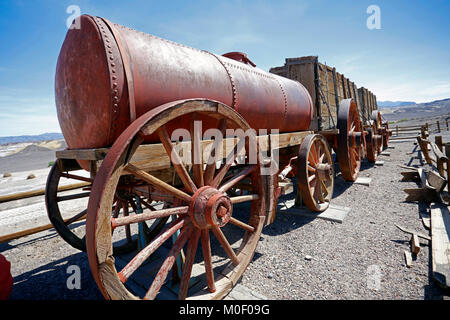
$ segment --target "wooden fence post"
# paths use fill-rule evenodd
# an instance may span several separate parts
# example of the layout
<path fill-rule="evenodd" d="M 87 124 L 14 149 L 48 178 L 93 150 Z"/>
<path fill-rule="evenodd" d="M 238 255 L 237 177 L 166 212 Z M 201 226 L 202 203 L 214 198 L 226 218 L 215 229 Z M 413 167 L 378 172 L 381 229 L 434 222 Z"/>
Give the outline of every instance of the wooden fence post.
<path fill-rule="evenodd" d="M 399 136 L 399 129 L 397 124 L 396 129 L 396 136 Z"/>
<path fill-rule="evenodd" d="M 438 156 L 435 152 L 436 156 L 436 166 L 440 175 L 444 178 L 445 176 L 445 172 L 444 161 L 442 161 L 440 156 Z M 435 136 L 435 143 L 439 150 L 443 153 L 444 151 L 444 147 L 443 143 L 442 136 Z"/>
<path fill-rule="evenodd" d="M 447 169 L 447 184 L 449 180 L 450 170 L 450 143 L 445 143 L 445 154 L 447 158 L 446 171 Z"/>
<path fill-rule="evenodd" d="M 446 170 L 447 172 L 447 184 L 449 180 L 450 166 L 450 143 L 445 143 L 445 154 L 447 158 Z"/>
<path fill-rule="evenodd" d="M 440 128 L 440 124 L 438 119 L 437 122 L 436 121 L 437 124 L 437 128 L 439 134 L 441 132 Z"/>
<path fill-rule="evenodd" d="M 438 147 L 441 152 L 444 152 L 443 143 L 442 136 L 435 136 L 435 143 Z"/>
<path fill-rule="evenodd" d="M 449 131 L 448 119 L 447 121 L 446 119 L 446 130 Z"/>
<path fill-rule="evenodd" d="M 426 136 L 426 132 L 427 128 L 426 125 L 422 125 L 424 126 L 421 126 L 421 137 L 422 139 L 426 139 L 427 138 Z"/>
<path fill-rule="evenodd" d="M 425 158 L 426 163 L 431 165 L 432 163 L 432 161 L 429 155 L 428 145 L 428 141 L 426 139 L 422 139 L 422 138 L 418 136 L 417 139 L 418 143 L 424 158 Z M 448 147 L 450 148 L 450 146 Z M 450 151 L 450 149 L 448 150 Z"/>

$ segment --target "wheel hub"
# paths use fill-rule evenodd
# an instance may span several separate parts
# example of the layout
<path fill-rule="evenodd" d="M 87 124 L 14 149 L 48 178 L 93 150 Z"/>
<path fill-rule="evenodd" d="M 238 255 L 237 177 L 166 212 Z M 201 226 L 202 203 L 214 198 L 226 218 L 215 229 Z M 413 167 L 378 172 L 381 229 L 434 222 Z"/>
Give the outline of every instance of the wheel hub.
<path fill-rule="evenodd" d="M 323 180 L 321 181 L 326 181 L 330 179 L 332 175 L 332 172 L 330 164 L 326 163 L 322 163 L 324 164 L 319 164 L 316 169 L 317 171 L 317 175 L 318 179 Z"/>
<path fill-rule="evenodd" d="M 190 205 L 189 214 L 195 226 L 201 229 L 206 229 L 214 227 L 223 227 L 228 223 L 232 215 L 232 209 L 233 207 L 230 199 L 226 194 L 210 186 L 206 186 L 197 190 Z"/>

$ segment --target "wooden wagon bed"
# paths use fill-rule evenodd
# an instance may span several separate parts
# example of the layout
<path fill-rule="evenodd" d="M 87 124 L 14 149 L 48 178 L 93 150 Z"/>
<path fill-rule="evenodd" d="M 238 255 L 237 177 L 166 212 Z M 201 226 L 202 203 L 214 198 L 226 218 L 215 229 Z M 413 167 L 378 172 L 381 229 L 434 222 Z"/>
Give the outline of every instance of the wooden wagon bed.
<path fill-rule="evenodd" d="M 319 62 L 318 56 L 307 56 L 296 58 L 287 58 L 284 66 L 271 68 L 270 72 L 299 82 L 304 85 L 312 97 L 314 105 L 314 115 L 310 129 L 316 131 L 322 131 L 336 128 L 339 105 L 341 100 L 351 98 L 355 101 L 358 107 L 359 116 L 364 123 L 371 118 L 372 111 L 377 109 L 376 96 L 367 89 L 363 87 L 359 88 L 351 81 L 342 74 L 338 73 L 335 68 Z"/>

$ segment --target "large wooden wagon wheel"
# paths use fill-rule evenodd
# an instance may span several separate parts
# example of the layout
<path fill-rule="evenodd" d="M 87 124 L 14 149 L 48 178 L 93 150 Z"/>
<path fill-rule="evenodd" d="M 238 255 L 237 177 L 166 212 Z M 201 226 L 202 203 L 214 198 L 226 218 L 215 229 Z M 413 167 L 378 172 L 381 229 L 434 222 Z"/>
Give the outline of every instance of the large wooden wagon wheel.
<path fill-rule="evenodd" d="M 78 233 L 71 229 L 71 225 L 85 218 L 87 211 L 87 206 L 80 211 L 72 215 L 71 217 L 63 218 L 63 212 L 66 217 L 65 210 L 61 206 L 61 202 L 68 202 L 72 200 L 89 197 L 90 193 L 89 191 L 83 192 L 78 191 L 77 193 L 69 195 L 61 195 L 58 191 L 62 175 L 65 175 L 60 170 L 57 163 L 55 163 L 50 170 L 47 180 L 45 196 L 45 200 L 48 218 L 60 236 L 68 243 L 75 248 L 84 251 L 86 250 L 85 238 L 83 232 Z"/>
<path fill-rule="evenodd" d="M 383 148 L 387 148 L 388 147 L 389 139 L 392 134 L 392 132 L 389 128 L 389 124 L 387 120 L 386 122 L 383 123 L 383 130 L 382 128 L 383 136 Z"/>
<path fill-rule="evenodd" d="M 90 186 L 73 191 L 69 194 L 57 191 L 63 177 L 81 181 L 92 182 L 93 179 L 66 172 L 61 172 L 56 162 L 51 169 L 47 180 L 45 196 L 45 200 L 48 218 L 57 232 L 65 241 L 73 247 L 82 251 L 86 251 L 85 231 L 84 220 L 87 214 L 87 206 L 88 202 L 80 202 L 80 199 L 90 197 Z M 134 199 L 126 196 L 127 183 L 123 182 L 118 187 L 114 196 L 114 205 L 111 212 L 111 216 L 116 218 L 120 215 L 128 215 L 131 210 L 136 211 Z M 136 248 L 137 244 L 136 240 L 131 239 L 131 231 L 129 226 L 125 226 L 122 235 L 123 241 L 118 241 L 114 247 L 114 252 L 118 253 L 122 253 Z M 150 237 L 157 232 L 157 223 L 150 228 L 143 222 L 142 227 L 146 237 Z M 115 238 L 121 238 L 117 234 L 116 232 Z M 75 224 L 77 228 L 72 228 Z"/>
<path fill-rule="evenodd" d="M 374 121 L 376 130 L 376 134 L 380 136 L 377 138 L 377 142 L 376 146 L 378 154 L 379 153 L 381 153 L 383 149 L 384 141 L 382 131 L 383 130 L 382 125 L 382 119 L 381 114 L 379 111 L 375 110 L 372 113 L 371 119 Z"/>
<path fill-rule="evenodd" d="M 373 120 L 369 120 L 369 124 L 366 129 L 368 132 L 368 134 L 366 138 L 366 156 L 367 160 L 371 163 L 375 163 L 378 155 L 378 136 L 376 126 L 374 121 Z"/>
<path fill-rule="evenodd" d="M 337 157 L 342 176 L 347 181 L 355 181 L 357 178 L 360 170 L 361 162 L 361 156 L 363 149 L 365 146 L 365 138 L 361 120 L 360 120 L 356 104 L 353 99 L 346 99 L 341 101 L 338 114 L 337 125 L 339 132 L 337 139 Z"/>
<path fill-rule="evenodd" d="M 183 271 L 178 280 L 178 298 L 192 297 L 206 299 L 219 299 L 229 292 L 251 261 L 258 242 L 265 218 L 265 191 L 261 176 L 262 164 L 255 133 L 250 134 L 247 138 L 239 139 L 233 150 L 222 153 L 221 164 L 217 169 L 215 158 L 220 146 L 221 139 L 215 139 L 212 152 L 208 155 L 204 154 L 201 132 L 197 132 L 193 123 L 197 119 L 214 122 L 220 133 L 225 133 L 226 129 L 241 129 L 245 132 L 251 128 L 244 119 L 232 109 L 218 102 L 198 99 L 169 103 L 153 109 L 136 120 L 123 132 L 110 149 L 97 174 L 88 207 L 87 230 L 87 251 L 92 274 L 106 299 L 155 299 L 169 285 L 168 274 L 172 274 L 171 280 L 176 279 L 176 270 Z M 156 237 L 138 253 L 116 269 L 115 261 L 119 260 L 112 252 L 111 230 L 119 226 L 169 216 L 173 218 Z M 150 191 L 147 201 L 150 205 L 154 194 L 164 195 L 167 205 L 165 209 L 149 210 L 137 215 L 114 219 L 110 214 L 114 201 L 114 191 L 120 179 L 125 177 L 138 181 Z M 151 156 L 145 161 L 129 163 L 145 137 L 158 137 L 167 153 L 168 160 L 180 181 L 180 186 L 173 182 L 165 182 L 145 170 L 145 164 L 153 161 Z M 194 128 L 191 132 L 192 171 L 190 174 L 169 135 L 170 130 L 181 126 Z M 247 194 L 230 197 L 226 192 L 245 182 Z M 142 272 L 151 277 L 145 284 L 133 276 Z M 186 256 L 183 266 L 174 263 L 182 251 Z M 236 210 L 237 204 L 242 202 L 241 206 L 248 206 L 247 211 Z M 162 258 L 157 264 L 151 259 L 159 253 Z M 146 288 L 139 293 L 134 282 L 139 282 L 140 288 Z M 237 155 L 245 162 L 236 165 Z"/>
<path fill-rule="evenodd" d="M 302 142 L 300 146 L 298 157 L 297 171 L 298 187 L 304 204 L 311 210 L 318 212 L 325 211 L 328 207 L 332 198 L 334 183 L 334 168 L 331 154 L 329 146 L 326 140 L 322 135 L 316 134 L 310 134 Z"/>

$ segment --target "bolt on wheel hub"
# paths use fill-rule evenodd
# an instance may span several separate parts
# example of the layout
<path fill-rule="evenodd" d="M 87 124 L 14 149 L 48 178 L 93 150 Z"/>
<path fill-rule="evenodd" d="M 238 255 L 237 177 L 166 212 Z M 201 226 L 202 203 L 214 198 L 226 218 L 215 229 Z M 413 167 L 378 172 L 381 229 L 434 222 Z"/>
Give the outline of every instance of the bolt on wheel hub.
<path fill-rule="evenodd" d="M 205 186 L 197 190 L 195 194 L 193 195 L 189 210 L 189 214 L 195 226 L 200 229 L 208 229 L 214 227 L 212 226 L 222 227 L 226 225 L 232 216 L 232 203 L 227 195 L 214 188 L 209 186 Z"/>

